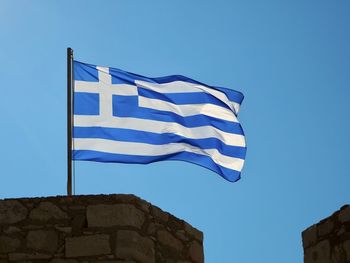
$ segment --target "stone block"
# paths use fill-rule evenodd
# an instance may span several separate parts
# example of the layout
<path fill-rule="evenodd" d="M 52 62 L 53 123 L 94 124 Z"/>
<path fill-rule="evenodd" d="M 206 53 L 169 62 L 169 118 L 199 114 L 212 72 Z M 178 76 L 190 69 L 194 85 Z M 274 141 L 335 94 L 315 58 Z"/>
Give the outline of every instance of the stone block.
<path fill-rule="evenodd" d="M 0 201 L 0 224 L 11 224 L 19 222 L 25 219 L 27 215 L 27 211 L 26 207 L 22 205 L 19 201 L 15 200 L 2 200 L 4 201 Z"/>
<path fill-rule="evenodd" d="M 41 250 L 47 252 L 53 253 L 57 250 L 58 244 L 58 236 L 56 232 L 52 230 L 33 230 L 28 232 L 26 240 L 27 240 L 27 247 L 36 250 L 40 251 Z"/>
<path fill-rule="evenodd" d="M 303 246 L 305 248 L 309 247 L 317 242 L 317 227 L 318 226 L 314 225 L 310 227 L 309 228 L 302 232 L 302 236 Z"/>
<path fill-rule="evenodd" d="M 41 202 L 38 207 L 33 209 L 30 214 L 30 219 L 44 221 L 46 221 L 52 218 L 57 219 L 66 219 L 68 218 L 67 214 L 54 204 L 50 202 Z"/>
<path fill-rule="evenodd" d="M 91 261 L 91 263 L 136 263 L 135 261 L 125 260 L 107 260 L 109 261 L 105 260 L 97 260 L 95 261 Z"/>
<path fill-rule="evenodd" d="M 52 255 L 45 254 L 39 253 L 9 253 L 8 256 L 10 261 L 15 261 L 32 260 L 45 260 L 45 261 L 53 257 L 52 256 Z"/>
<path fill-rule="evenodd" d="M 91 205 L 87 207 L 87 219 L 89 227 L 102 227 L 125 226 L 129 226 L 134 227 L 140 229 L 145 219 L 144 214 L 141 210 L 137 209 L 135 206 L 126 204 L 117 204 L 113 205 Z"/>
<path fill-rule="evenodd" d="M 169 232 L 165 230 L 160 230 L 158 231 L 157 232 L 157 238 L 160 244 L 166 247 L 170 248 L 175 251 L 175 252 L 180 253 L 182 252 L 183 246 L 182 242 L 176 238 Z"/>
<path fill-rule="evenodd" d="M 23 228 L 21 229 L 26 230 L 32 230 L 43 229 L 44 227 L 44 225 L 26 225 L 21 227 Z"/>
<path fill-rule="evenodd" d="M 72 233 L 75 235 L 81 235 L 82 232 L 84 227 L 86 227 L 86 218 L 85 214 L 78 214 L 74 216 L 71 224 L 72 228 Z"/>
<path fill-rule="evenodd" d="M 72 227 L 68 226 L 60 226 L 56 225 L 55 228 L 57 230 L 61 232 L 67 233 L 71 233 L 72 231 Z"/>
<path fill-rule="evenodd" d="M 9 234 L 17 233 L 21 232 L 21 229 L 17 227 L 12 226 L 8 226 L 8 227 L 4 229 L 4 233 Z"/>
<path fill-rule="evenodd" d="M 331 249 L 331 256 L 330 263 L 339 263 L 346 262 L 346 256 L 344 251 L 341 245 L 337 245 L 332 248 L 334 249 Z"/>
<path fill-rule="evenodd" d="M 169 221 L 167 222 L 167 226 L 172 230 L 178 231 L 176 230 L 181 230 L 185 227 L 184 226 L 183 222 L 178 220 L 178 219 L 173 216 L 169 216 Z"/>
<path fill-rule="evenodd" d="M 163 222 L 167 222 L 169 218 L 169 214 L 165 212 L 163 212 L 160 208 L 153 206 L 151 210 L 154 217 L 154 218 Z"/>
<path fill-rule="evenodd" d="M 65 239 L 65 254 L 67 258 L 74 257 L 80 257 L 95 256 L 107 254 L 111 254 L 111 250 L 109 240 L 109 236 L 104 234 L 97 234 L 99 235 L 94 235 L 75 237 L 70 237 Z"/>
<path fill-rule="evenodd" d="M 74 259 L 67 259 L 56 258 L 52 259 L 49 263 L 78 263 L 78 261 Z"/>
<path fill-rule="evenodd" d="M 154 243 L 151 239 L 142 236 L 135 231 L 123 230 L 117 231 L 116 249 L 115 247 L 116 255 L 117 259 L 135 260 L 139 262 L 148 263 L 155 263 L 155 258 Z"/>
<path fill-rule="evenodd" d="M 307 263 L 329 263 L 330 261 L 330 250 L 331 252 L 330 244 L 328 240 L 324 240 L 313 246 L 306 249 L 305 251 L 304 258 L 304 262 Z"/>
<path fill-rule="evenodd" d="M 348 222 L 350 222 L 350 205 L 347 206 L 340 211 L 339 216 L 339 221 L 343 223 Z"/>
<path fill-rule="evenodd" d="M 350 240 L 348 240 L 344 242 L 343 246 L 346 256 L 348 262 L 350 262 Z"/>
<path fill-rule="evenodd" d="M 156 232 L 161 229 L 164 229 L 165 226 L 164 225 L 159 223 L 155 223 L 151 222 L 147 227 L 147 231 L 146 229 L 148 235 L 156 235 Z"/>
<path fill-rule="evenodd" d="M 189 240 L 190 239 L 186 236 L 186 232 L 183 230 L 180 230 L 176 231 L 176 237 L 181 240 L 185 242 Z"/>
<path fill-rule="evenodd" d="M 142 211 L 143 210 L 145 213 L 149 214 L 150 206 L 150 204 L 142 200 L 142 201 L 139 202 L 138 205 Z"/>
<path fill-rule="evenodd" d="M 15 252 L 20 246 L 21 244 L 19 239 L 18 241 L 18 239 L 6 236 L 0 236 L 0 253 L 4 253 Z"/>
<path fill-rule="evenodd" d="M 319 224 L 317 228 L 318 228 L 318 236 L 323 237 L 321 236 L 325 236 L 331 233 L 334 228 L 334 224 L 332 220 L 330 219 L 325 220 L 327 221 L 320 223 L 322 224 Z"/>
<path fill-rule="evenodd" d="M 190 246 L 189 249 L 188 253 L 192 261 L 194 261 L 196 263 L 204 263 L 204 256 L 203 247 L 196 241 L 192 241 Z"/>
<path fill-rule="evenodd" d="M 202 242 L 203 240 L 203 232 L 200 231 L 193 227 L 187 223 L 185 221 L 185 231 L 189 234 L 191 235 L 198 240 Z"/>

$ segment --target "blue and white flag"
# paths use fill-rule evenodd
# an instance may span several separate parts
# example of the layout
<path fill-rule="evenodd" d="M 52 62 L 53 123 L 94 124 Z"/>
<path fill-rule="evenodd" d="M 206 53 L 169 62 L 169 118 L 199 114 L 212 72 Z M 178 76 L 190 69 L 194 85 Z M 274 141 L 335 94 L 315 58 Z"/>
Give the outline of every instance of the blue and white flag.
<path fill-rule="evenodd" d="M 73 141 L 73 159 L 103 162 L 137 163 L 144 164 L 164 160 L 180 160 L 200 165 L 213 171 L 230 181 L 239 180 L 246 153 L 245 137 L 237 116 L 243 97 L 241 93 L 230 89 L 205 85 L 192 79 L 178 75 L 154 78 L 150 78 L 113 68 L 96 66 L 74 61 L 74 118 Z"/>

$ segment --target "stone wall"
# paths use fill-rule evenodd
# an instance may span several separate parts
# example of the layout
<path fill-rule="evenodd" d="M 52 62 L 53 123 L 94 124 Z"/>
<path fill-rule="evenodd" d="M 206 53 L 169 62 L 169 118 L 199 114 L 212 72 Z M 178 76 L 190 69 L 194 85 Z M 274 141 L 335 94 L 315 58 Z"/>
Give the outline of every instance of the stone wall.
<path fill-rule="evenodd" d="M 204 262 L 203 249 L 203 234 L 182 220 L 178 219 L 145 201 L 133 195 L 98 195 L 96 196 L 53 197 L 43 198 L 28 198 L 0 200 L 0 263 L 11 262 L 29 262 L 75 263 L 79 262 L 90 263 L 123 263 L 144 263 L 199 263 Z"/>
<path fill-rule="evenodd" d="M 304 263 L 350 263 L 350 205 L 346 205 L 329 217 L 303 231 L 302 235 L 304 251 Z"/>

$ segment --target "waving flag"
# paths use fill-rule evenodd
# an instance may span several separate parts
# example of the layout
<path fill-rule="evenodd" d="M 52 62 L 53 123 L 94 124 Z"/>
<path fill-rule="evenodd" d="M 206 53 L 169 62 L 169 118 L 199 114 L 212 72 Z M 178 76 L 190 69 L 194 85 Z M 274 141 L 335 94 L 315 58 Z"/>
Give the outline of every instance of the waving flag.
<path fill-rule="evenodd" d="M 225 88 L 209 86 L 183 76 L 177 75 L 155 78 L 150 78 L 113 68 L 96 66 L 74 61 L 74 118 L 73 141 L 73 159 L 103 162 L 137 163 L 144 164 L 164 160 L 182 160 L 202 166 L 215 172 L 230 181 L 239 180 L 246 152 L 246 145 L 243 131 L 237 119 L 237 114 L 244 96 L 239 92 Z"/>

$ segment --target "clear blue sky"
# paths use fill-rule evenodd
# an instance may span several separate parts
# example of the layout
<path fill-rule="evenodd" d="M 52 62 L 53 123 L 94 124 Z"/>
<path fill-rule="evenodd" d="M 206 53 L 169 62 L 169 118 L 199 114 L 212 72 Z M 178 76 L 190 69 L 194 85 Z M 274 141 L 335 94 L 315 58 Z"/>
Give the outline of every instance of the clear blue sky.
<path fill-rule="evenodd" d="M 301 231 L 350 202 L 350 101 L 350 4 L 349 0 L 327 1 L 317 0 L 271 1 L 34 1 L 2 1 L 0 3 L 0 29 L 1 123 L 0 136 L 2 140 L 0 156 L 1 168 L 0 198 L 31 196 L 64 195 L 66 188 L 66 47 L 71 46 L 75 52 L 75 58 L 88 63 L 116 67 L 148 76 L 182 74 L 205 83 L 236 89 L 244 93 L 245 97 L 239 116 L 247 137 L 248 149 L 246 164 L 240 182 L 229 183 L 209 170 L 183 162 L 164 162 L 148 165 L 129 165 L 86 162 L 76 164 L 77 181 L 76 194 L 129 193 L 137 195 L 189 222 L 205 233 L 205 256 L 208 263 L 252 262 L 287 263 L 302 262 Z"/>

